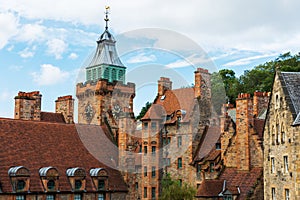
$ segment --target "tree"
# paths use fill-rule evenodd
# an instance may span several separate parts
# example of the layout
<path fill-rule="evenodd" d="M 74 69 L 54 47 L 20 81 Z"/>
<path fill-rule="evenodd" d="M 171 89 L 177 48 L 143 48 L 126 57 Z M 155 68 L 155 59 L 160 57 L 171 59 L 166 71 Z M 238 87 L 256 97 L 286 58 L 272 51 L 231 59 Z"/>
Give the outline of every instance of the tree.
<path fill-rule="evenodd" d="M 138 120 L 139 120 L 144 117 L 144 116 L 150 107 L 151 107 L 152 103 L 148 102 L 147 102 L 144 107 L 143 106 L 139 114 L 136 118 Z"/>
<path fill-rule="evenodd" d="M 172 179 L 170 175 L 171 174 L 166 174 L 162 180 L 162 193 L 159 199 L 162 200 L 193 200 L 197 190 L 190 185 L 186 183 L 180 184 L 180 181 Z"/>

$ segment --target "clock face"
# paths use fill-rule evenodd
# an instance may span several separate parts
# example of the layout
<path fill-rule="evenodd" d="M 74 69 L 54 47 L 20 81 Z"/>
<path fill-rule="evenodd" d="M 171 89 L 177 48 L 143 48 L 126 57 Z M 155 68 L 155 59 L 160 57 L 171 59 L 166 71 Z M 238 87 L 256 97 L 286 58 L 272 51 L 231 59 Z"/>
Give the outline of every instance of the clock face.
<path fill-rule="evenodd" d="M 113 106 L 113 115 L 115 119 L 118 119 L 121 112 L 121 106 L 117 103 L 116 102 Z"/>
<path fill-rule="evenodd" d="M 89 121 L 91 121 L 93 117 L 94 113 L 93 108 L 91 105 L 92 104 L 88 104 L 85 108 L 85 112 L 84 112 L 86 120 Z"/>

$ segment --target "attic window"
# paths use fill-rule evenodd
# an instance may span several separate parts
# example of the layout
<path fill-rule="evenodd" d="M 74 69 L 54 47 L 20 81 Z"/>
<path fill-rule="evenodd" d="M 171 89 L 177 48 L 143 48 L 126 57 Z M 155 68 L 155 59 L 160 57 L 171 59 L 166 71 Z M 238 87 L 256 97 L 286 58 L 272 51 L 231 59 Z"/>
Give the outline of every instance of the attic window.
<path fill-rule="evenodd" d="M 59 184 L 58 183 L 59 175 L 57 169 L 53 167 L 49 166 L 50 167 L 44 167 L 39 170 L 39 174 L 45 191 L 58 191 L 59 188 L 58 187 Z"/>
<path fill-rule="evenodd" d="M 24 192 L 29 190 L 30 180 L 30 173 L 28 169 L 22 166 L 18 166 L 16 167 L 12 167 L 8 170 L 8 174 L 10 178 L 10 182 L 11 182 L 13 189 L 14 192 Z"/>
<path fill-rule="evenodd" d="M 221 150 L 221 143 L 216 143 L 216 150 Z"/>
<path fill-rule="evenodd" d="M 86 183 L 85 176 L 86 178 L 86 173 L 84 169 L 77 167 L 75 168 L 73 168 L 67 169 L 66 173 L 68 177 L 70 183 L 72 187 L 72 190 L 78 191 L 82 191 L 85 190 Z"/>
<path fill-rule="evenodd" d="M 94 169 L 90 169 L 90 175 L 95 186 L 98 191 L 106 191 L 104 190 L 108 189 L 108 174 L 106 170 L 102 168 L 92 168 Z"/>
<path fill-rule="evenodd" d="M 160 99 L 160 100 L 164 101 L 162 100 L 165 100 L 166 96 L 164 95 L 162 95 Z"/>

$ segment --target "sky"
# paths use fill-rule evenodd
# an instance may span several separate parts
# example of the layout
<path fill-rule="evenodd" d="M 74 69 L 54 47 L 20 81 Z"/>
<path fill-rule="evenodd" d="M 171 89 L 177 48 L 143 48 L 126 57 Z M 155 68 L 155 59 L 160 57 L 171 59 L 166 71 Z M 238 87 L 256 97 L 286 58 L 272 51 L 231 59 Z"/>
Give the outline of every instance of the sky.
<path fill-rule="evenodd" d="M 156 95 L 156 84 L 159 77 L 164 76 L 171 77 L 174 87 L 184 87 L 193 84 L 193 71 L 198 67 L 208 68 L 211 72 L 225 68 L 232 69 L 239 75 L 257 65 L 274 59 L 281 54 L 288 52 L 294 54 L 299 52 L 300 40 L 299 11 L 300 1 L 296 0 L 225 0 L 190 0 L 182 1 L 166 0 L 162 1 L 154 0 L 134 0 L 126 1 L 106 0 L 102 1 L 90 0 L 81 1 L 77 0 L 61 0 L 57 1 L 45 0 L 1 0 L 0 8 L 0 116 L 12 118 L 14 111 L 14 98 L 19 91 L 29 92 L 39 90 L 42 95 L 42 111 L 54 111 L 56 97 L 72 94 L 76 102 L 75 91 L 76 83 L 85 81 L 84 76 L 84 66 L 96 47 L 96 41 L 104 30 L 105 24 L 103 19 L 106 5 L 110 5 L 109 26 L 109 31 L 115 36 L 120 57 L 127 68 L 126 81 L 136 82 L 135 115 L 147 101 L 152 101 Z"/>

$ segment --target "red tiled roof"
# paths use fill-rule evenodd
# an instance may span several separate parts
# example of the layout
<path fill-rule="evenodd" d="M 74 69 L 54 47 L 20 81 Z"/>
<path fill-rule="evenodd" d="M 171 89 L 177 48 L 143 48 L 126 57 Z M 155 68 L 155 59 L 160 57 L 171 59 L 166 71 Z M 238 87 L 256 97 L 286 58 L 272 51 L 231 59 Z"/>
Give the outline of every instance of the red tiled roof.
<path fill-rule="evenodd" d="M 223 185 L 224 181 L 222 180 L 211 180 L 205 179 L 200 186 L 197 191 L 196 197 L 218 197 L 218 194 L 222 192 L 223 188 Z"/>
<path fill-rule="evenodd" d="M 109 179 L 109 189 L 116 191 L 127 191 L 127 187 L 119 171 L 113 169 L 108 167 L 114 165 L 113 158 L 118 157 L 116 152 L 110 145 L 108 148 L 109 141 L 101 129 L 95 131 L 95 127 L 79 126 L 72 124 L 53 123 L 7 119 L 0 119 L 0 145 L 1 149 L 0 154 L 0 180 L 3 193 L 12 192 L 12 188 L 8 174 L 8 170 L 13 166 L 23 166 L 30 170 L 30 192 L 44 192 L 39 175 L 39 168 L 51 166 L 56 168 L 59 173 L 59 190 L 63 192 L 66 191 L 70 192 L 71 188 L 66 173 L 67 168 L 80 167 L 86 170 L 86 191 L 94 191 L 93 185 L 88 171 L 92 168 L 103 168 L 108 171 Z"/>
<path fill-rule="evenodd" d="M 65 123 L 65 121 L 62 113 L 58 113 L 46 112 L 41 112 L 41 121 L 48 122 L 63 123 Z"/>
<path fill-rule="evenodd" d="M 194 95 L 194 89 L 192 88 L 180 88 L 182 89 L 168 90 L 164 93 L 164 97 L 162 100 L 162 96 L 157 96 L 157 97 L 151 107 L 142 119 L 142 120 L 149 119 L 161 119 L 163 113 L 165 115 L 170 115 L 175 112 L 179 110 L 184 110 L 186 113 L 181 122 L 185 122 L 190 120 L 190 116 L 194 107 L 195 102 Z"/>
<path fill-rule="evenodd" d="M 258 179 L 262 176 L 262 168 L 254 168 L 249 171 L 240 171 L 235 168 L 226 168 L 222 174 L 221 173 L 220 179 L 224 179 L 227 181 L 228 187 L 234 187 L 238 186 L 240 189 L 240 199 L 246 199 L 248 191 L 250 191 L 255 184 Z"/>

